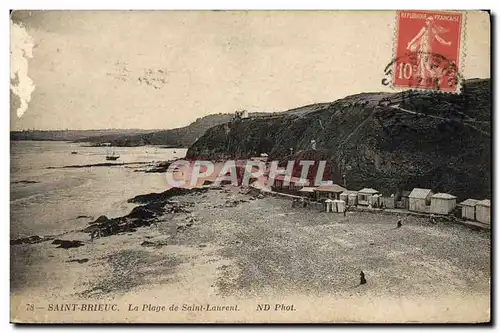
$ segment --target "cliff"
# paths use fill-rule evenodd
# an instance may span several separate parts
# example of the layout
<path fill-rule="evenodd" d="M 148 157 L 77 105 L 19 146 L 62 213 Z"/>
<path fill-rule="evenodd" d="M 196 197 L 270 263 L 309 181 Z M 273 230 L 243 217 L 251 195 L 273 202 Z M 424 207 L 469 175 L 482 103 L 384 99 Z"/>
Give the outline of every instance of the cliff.
<path fill-rule="evenodd" d="M 82 138 L 77 142 L 89 142 L 95 145 L 100 145 L 104 143 L 110 143 L 114 146 L 132 146 L 155 145 L 161 145 L 171 147 L 189 147 L 195 141 L 204 134 L 207 129 L 217 125 L 229 122 L 232 118 L 234 114 L 226 114 L 220 113 L 205 116 L 199 118 L 188 126 L 173 129 L 150 131 L 146 133 L 140 133 L 128 135 L 107 135 L 103 136 Z M 253 113 L 252 116 L 257 116 L 266 115 L 266 113 Z"/>
<path fill-rule="evenodd" d="M 351 96 L 329 103 L 311 105 L 266 117 L 245 119 L 216 126 L 210 129 L 188 149 L 187 157 L 193 159 L 247 158 L 265 152 L 269 154 L 270 159 L 286 160 L 293 159 L 328 159 L 328 177 L 341 185 L 345 174 L 348 188 L 353 189 L 372 187 L 389 194 L 398 190 L 425 187 L 454 194 L 461 199 L 469 197 L 482 198 L 491 196 L 491 84 L 489 79 L 474 79 L 465 81 L 460 95 L 435 92 L 409 91 L 394 93 L 364 93 Z M 310 140 L 317 141 L 314 150 Z"/>

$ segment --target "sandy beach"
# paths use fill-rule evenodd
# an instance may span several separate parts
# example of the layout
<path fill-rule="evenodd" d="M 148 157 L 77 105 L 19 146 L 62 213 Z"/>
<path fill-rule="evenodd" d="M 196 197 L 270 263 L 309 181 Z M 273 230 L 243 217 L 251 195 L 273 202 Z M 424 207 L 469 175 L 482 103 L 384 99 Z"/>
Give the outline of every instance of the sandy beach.
<path fill-rule="evenodd" d="M 340 214 L 325 213 L 313 208 L 292 208 L 290 199 L 265 195 L 257 191 L 228 185 L 168 198 L 163 205 L 183 208 L 179 212 L 158 214 L 150 219 L 151 225 L 91 240 L 88 233 L 76 230 L 57 236 L 61 239 L 82 241 L 83 246 L 65 249 L 57 247 L 52 240 L 11 246 L 11 298 L 12 320 L 55 322 L 73 321 L 102 322 L 120 318 L 136 322 L 241 322 L 302 322 L 314 320 L 325 322 L 399 322 L 488 321 L 490 308 L 490 231 L 473 230 L 463 225 L 442 223 L 434 226 L 426 219 L 412 216 L 404 217 L 402 228 L 395 228 L 398 216 L 356 211 Z M 69 303 L 88 304 L 116 304 L 115 310 L 87 312 L 62 311 L 62 306 Z M 366 274 L 367 284 L 359 286 L 359 274 L 361 270 Z M 228 306 L 227 311 L 209 311 L 211 305 Z M 270 304 L 271 311 L 258 311 L 257 304 Z M 27 311 L 27 304 L 34 304 L 39 310 Z"/>

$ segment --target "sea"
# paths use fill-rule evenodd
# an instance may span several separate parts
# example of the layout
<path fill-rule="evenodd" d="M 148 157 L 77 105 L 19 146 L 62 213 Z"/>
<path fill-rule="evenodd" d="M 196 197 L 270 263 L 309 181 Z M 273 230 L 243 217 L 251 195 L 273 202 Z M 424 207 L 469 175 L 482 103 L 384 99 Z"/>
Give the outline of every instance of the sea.
<path fill-rule="evenodd" d="M 116 147 L 113 151 L 121 157 L 116 161 L 107 161 L 105 157 L 110 153 L 110 147 L 90 147 L 80 143 L 53 141 L 11 141 L 10 188 L 10 235 L 11 239 L 35 235 L 44 236 L 61 235 L 68 231 L 79 230 L 101 215 L 105 215 L 110 218 L 126 215 L 136 205 L 127 203 L 128 199 L 140 194 L 165 191 L 168 187 L 164 173 L 155 173 L 135 172 L 144 165 L 132 165 L 127 163 L 159 162 L 184 157 L 188 149 L 171 149 L 154 146 L 128 147 Z M 124 165 L 76 168 L 60 168 L 66 166 L 96 164 L 101 163 L 124 163 Z"/>

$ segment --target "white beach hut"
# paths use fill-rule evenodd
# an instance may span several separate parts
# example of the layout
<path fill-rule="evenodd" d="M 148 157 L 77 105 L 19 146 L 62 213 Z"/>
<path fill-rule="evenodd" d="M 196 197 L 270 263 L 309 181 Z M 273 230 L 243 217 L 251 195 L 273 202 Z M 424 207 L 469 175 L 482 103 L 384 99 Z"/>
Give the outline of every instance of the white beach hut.
<path fill-rule="evenodd" d="M 396 207 L 396 199 L 394 194 L 389 195 L 391 196 L 386 196 L 382 195 L 380 199 L 380 204 L 385 208 L 387 208 L 392 209 Z"/>
<path fill-rule="evenodd" d="M 301 196 L 307 197 L 310 198 L 314 198 L 314 191 L 315 187 L 302 187 L 299 191 Z"/>
<path fill-rule="evenodd" d="M 434 193 L 429 189 L 418 188 L 414 188 L 411 192 L 408 197 L 409 203 L 409 210 L 417 212 L 428 212 L 431 204 L 431 198 Z"/>
<path fill-rule="evenodd" d="M 456 197 L 450 194 L 444 193 L 437 193 L 431 196 L 431 213 L 438 214 L 447 215 L 455 209 L 456 205 Z"/>
<path fill-rule="evenodd" d="M 346 205 L 345 201 L 341 200 L 333 200 L 332 203 L 332 212 L 343 213 L 345 210 Z"/>
<path fill-rule="evenodd" d="M 371 188 L 364 188 L 359 191 L 358 192 L 358 204 L 361 205 L 367 206 L 373 203 L 372 199 L 373 195 L 380 193 L 376 190 Z"/>
<path fill-rule="evenodd" d="M 479 200 L 472 199 L 468 199 L 464 201 L 460 203 L 460 204 L 462 208 L 462 218 L 470 220 L 475 220 L 476 218 L 476 206 L 479 201 Z"/>
<path fill-rule="evenodd" d="M 357 204 L 357 202 L 358 192 L 356 191 L 347 190 L 340 194 L 340 200 L 343 200 L 346 204 L 347 205 L 352 206 L 356 206 Z"/>
<path fill-rule="evenodd" d="M 491 222 L 491 212 L 490 208 L 491 204 L 490 200 L 486 199 L 478 202 L 477 201 L 476 210 L 476 220 L 480 222 L 490 224 Z"/>
<path fill-rule="evenodd" d="M 328 212 L 332 212 L 332 206 L 333 200 L 329 199 L 326 199 L 324 202 L 325 212 L 330 213 Z"/>

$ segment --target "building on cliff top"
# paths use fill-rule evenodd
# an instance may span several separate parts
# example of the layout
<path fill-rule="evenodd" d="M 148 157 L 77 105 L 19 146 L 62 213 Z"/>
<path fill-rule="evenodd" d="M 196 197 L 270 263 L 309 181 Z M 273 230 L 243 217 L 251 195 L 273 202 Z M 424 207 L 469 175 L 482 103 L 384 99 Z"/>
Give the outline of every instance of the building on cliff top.
<path fill-rule="evenodd" d="M 248 112 L 247 110 L 237 110 L 234 115 L 233 117 L 233 121 L 236 120 L 245 119 L 249 117 Z"/>

